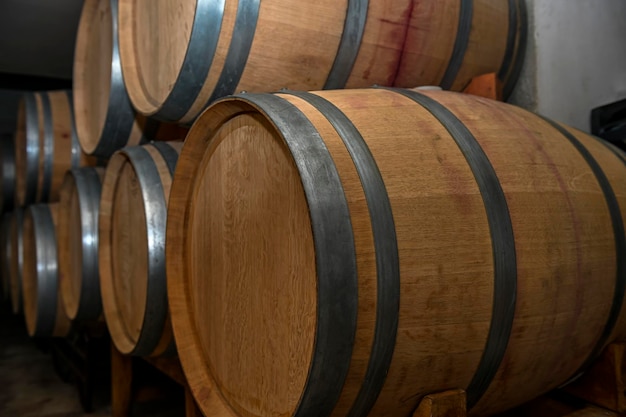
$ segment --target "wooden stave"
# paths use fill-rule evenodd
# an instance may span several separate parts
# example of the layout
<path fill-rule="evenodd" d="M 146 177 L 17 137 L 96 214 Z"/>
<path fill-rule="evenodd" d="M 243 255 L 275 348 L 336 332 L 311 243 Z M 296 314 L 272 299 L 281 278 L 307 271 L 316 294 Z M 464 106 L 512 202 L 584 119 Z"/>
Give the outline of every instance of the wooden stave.
<path fill-rule="evenodd" d="M 67 172 L 60 192 L 58 237 L 59 267 L 60 284 L 59 289 L 62 304 L 66 315 L 70 320 L 81 321 L 92 321 L 97 320 L 101 317 L 102 311 L 99 280 L 98 259 L 98 214 L 99 210 L 102 178 L 104 174 L 104 168 L 96 167 L 73 168 Z M 71 257 L 77 255 L 71 253 L 72 244 L 70 242 L 71 237 L 69 233 L 71 219 L 78 219 L 81 225 L 82 239 L 81 260 L 81 284 L 78 298 L 76 300 L 72 286 L 73 275 L 77 273 L 73 268 Z M 71 209 L 72 192 L 77 195 L 80 212 L 75 214 Z"/>
<path fill-rule="evenodd" d="M 129 147 L 117 151 L 109 161 L 103 178 L 101 199 L 98 219 L 99 246 L 98 251 L 100 278 L 100 287 L 103 311 L 112 340 L 120 352 L 136 356 L 159 356 L 172 354 L 175 350 L 167 304 L 167 298 L 165 276 L 165 267 L 161 260 L 164 256 L 163 244 L 159 248 L 159 242 L 164 242 L 166 211 L 167 201 L 164 197 L 160 179 L 160 174 L 146 148 L 153 148 L 164 160 L 172 174 L 182 144 L 174 142 L 154 142 L 148 145 Z M 124 321 L 130 319 L 120 315 L 117 303 L 117 295 L 113 279 L 112 235 L 113 201 L 120 173 L 126 163 L 130 164 L 136 173 L 141 185 L 144 210 L 153 213 L 150 217 L 146 216 L 147 231 L 156 244 L 148 248 L 148 277 L 147 300 L 140 334 L 135 338 L 127 333 Z M 148 186 L 150 179 L 159 178 L 159 182 Z"/>
<path fill-rule="evenodd" d="M 56 227 L 58 212 L 58 204 L 35 204 L 26 209 L 24 217 L 24 255 L 23 290 L 24 314 L 28 332 L 31 337 L 65 337 L 70 331 L 71 323 L 64 313 L 60 304 L 59 283 L 56 241 Z M 30 289 L 34 288 L 34 294 Z"/>
<path fill-rule="evenodd" d="M 254 36 L 256 21 L 263 13 L 256 2 L 246 2 L 237 13 L 236 21 L 246 22 L 246 29 L 238 28 L 238 43 L 236 47 L 231 44 L 228 54 L 233 56 L 228 87 L 215 82 L 214 69 L 203 59 L 202 63 L 194 61 L 195 54 L 200 52 L 204 56 L 213 56 L 217 48 L 219 54 L 227 54 L 219 45 L 218 37 L 228 36 L 232 28 L 220 31 L 222 24 L 229 26 L 231 21 L 219 23 L 228 12 L 229 3 L 209 6 L 208 2 L 198 1 L 194 21 L 189 23 L 195 28 L 189 35 L 188 51 L 180 64 L 186 74 L 196 74 L 196 79 L 191 80 L 191 75 L 180 77 L 170 84 L 174 86 L 165 99 L 155 99 L 136 69 L 142 65 L 137 57 L 134 33 L 135 15 L 133 0 L 122 0 L 120 4 L 120 49 L 129 95 L 135 107 L 140 113 L 166 121 L 192 122 L 213 100 L 238 91 L 275 91 L 285 86 L 296 89 L 360 88 L 375 85 L 393 85 L 401 87 L 408 87 L 433 83 L 410 74 L 417 73 L 418 60 L 408 58 L 410 51 L 401 52 L 396 58 L 385 57 L 385 66 L 388 59 L 395 63 L 388 76 L 362 79 L 357 73 L 369 73 L 371 69 L 362 61 L 368 59 L 357 54 L 352 57 L 353 49 L 345 45 L 368 37 L 367 25 L 372 25 L 374 20 L 363 16 L 373 12 L 385 14 L 380 19 L 400 24 L 404 18 L 404 37 L 410 29 L 410 18 L 415 6 L 412 2 L 406 3 L 405 17 L 389 16 L 379 9 L 377 4 L 366 1 L 348 3 L 345 27 L 333 58 L 327 61 L 333 64 L 326 83 L 302 83 L 302 76 L 292 80 L 288 77 L 277 77 L 283 85 L 265 81 L 257 85 L 246 77 L 246 55 Z M 509 27 L 501 34 L 506 47 L 502 52 L 501 61 L 489 70 L 500 73 L 508 96 L 518 76 L 523 58 L 527 23 L 524 3 L 517 0 L 501 2 L 508 7 L 508 15 L 494 21 L 509 21 Z M 461 6 L 469 4 L 467 19 L 460 19 L 459 27 L 467 27 L 468 34 L 457 36 L 458 43 L 466 46 L 485 42 L 470 41 L 470 36 L 474 36 L 474 29 L 470 30 L 472 23 L 472 1 L 462 2 Z M 465 62 L 465 48 L 459 48 L 458 69 L 451 71 L 453 82 L 459 70 L 471 64 Z M 454 90 L 462 90 L 472 77 L 483 73 L 471 73 L 470 77 L 466 74 L 454 83 Z M 202 22 L 211 28 L 209 34 L 196 29 L 196 22 Z M 354 69 L 351 73 L 334 76 L 335 69 Z M 490 7 L 487 2 L 476 0 L 479 6 Z M 233 85 L 232 78 L 242 77 L 239 83 Z M 390 37 L 401 37 L 386 28 Z M 474 23 L 475 31 L 479 31 L 481 25 Z M 476 53 L 484 55 L 486 50 L 482 49 Z M 399 43 L 395 48 L 402 48 L 405 43 Z M 251 57 L 258 52 L 252 47 Z M 221 56 L 217 65 L 223 65 Z M 452 87 L 452 81 L 446 81 L 447 85 Z M 396 83 L 394 78 L 404 80 Z M 378 53 L 384 54 L 380 46 Z M 299 71 L 309 70 L 306 66 Z M 213 86 L 204 86 L 198 90 L 205 83 Z M 380 57 L 378 66 L 382 66 Z M 286 11 L 291 7 L 283 7 Z M 346 58 L 344 52 L 351 57 Z"/>
<path fill-rule="evenodd" d="M 197 176 L 197 168 L 205 143 L 198 138 L 203 137 L 208 141 L 208 135 L 200 132 L 204 129 L 211 131 L 217 131 L 219 123 L 231 113 L 258 111 L 261 106 L 255 103 L 253 97 L 258 95 L 241 95 L 237 99 L 223 100 L 231 105 L 236 100 L 247 102 L 248 106 L 234 103 L 237 110 L 229 110 L 226 104 L 216 105 L 197 121 L 189 134 L 188 143 L 181 157 L 181 162 L 174 180 L 171 199 L 172 203 L 169 210 L 167 256 L 168 270 L 172 276 L 181 276 L 177 280 L 171 279 L 168 283 L 174 330 L 183 367 L 189 380 L 192 381 L 191 387 L 204 412 L 219 415 L 236 415 L 228 405 L 218 408 L 209 408 L 205 405 L 210 401 L 214 404 L 221 400 L 205 396 L 208 389 L 212 390 L 216 387 L 206 381 L 213 381 L 197 369 L 205 359 L 193 344 L 199 341 L 190 334 L 190 313 L 184 311 L 185 297 L 194 291 L 183 282 L 186 267 L 182 267 L 186 241 L 181 234 L 187 220 L 187 209 L 183 205 L 188 202 L 191 191 L 189 183 Z M 612 336 L 614 338 L 624 326 L 623 308 Z M 482 411 L 490 405 L 478 403 Z M 612 179 L 615 188 L 615 172 Z M 622 208 L 624 198 L 621 194 Z M 604 159 L 607 155 L 601 155 Z M 169 236 L 175 236 L 174 240 Z M 437 93 L 432 94 L 437 97 Z"/>

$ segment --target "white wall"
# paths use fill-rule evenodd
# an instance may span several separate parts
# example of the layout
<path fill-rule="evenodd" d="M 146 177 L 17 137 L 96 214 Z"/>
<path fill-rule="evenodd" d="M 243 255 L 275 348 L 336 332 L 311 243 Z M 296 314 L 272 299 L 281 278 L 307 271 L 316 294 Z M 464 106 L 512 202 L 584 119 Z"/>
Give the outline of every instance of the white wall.
<path fill-rule="evenodd" d="M 626 0 L 528 0 L 530 19 L 529 46 L 522 77 L 510 101 L 589 132 L 590 126 L 590 109 L 626 97 Z"/>

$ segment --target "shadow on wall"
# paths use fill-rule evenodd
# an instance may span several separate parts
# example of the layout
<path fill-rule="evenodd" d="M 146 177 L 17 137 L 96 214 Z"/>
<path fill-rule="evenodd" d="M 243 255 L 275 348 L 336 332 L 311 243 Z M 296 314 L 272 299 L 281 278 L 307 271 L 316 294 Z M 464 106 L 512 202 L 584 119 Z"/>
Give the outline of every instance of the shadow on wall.
<path fill-rule="evenodd" d="M 0 90 L 0 139 L 2 140 L 13 137 L 16 128 L 17 118 L 18 103 L 23 92 L 18 90 Z"/>

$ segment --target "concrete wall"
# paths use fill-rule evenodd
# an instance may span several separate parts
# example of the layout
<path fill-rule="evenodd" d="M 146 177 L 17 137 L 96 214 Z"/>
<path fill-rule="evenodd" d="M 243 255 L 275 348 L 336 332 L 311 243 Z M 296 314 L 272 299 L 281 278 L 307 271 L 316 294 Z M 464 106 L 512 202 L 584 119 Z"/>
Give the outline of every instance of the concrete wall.
<path fill-rule="evenodd" d="M 83 0 L 0 0 L 0 72 L 48 77 L 69 79 L 72 75 L 73 56 L 76 33 Z"/>
<path fill-rule="evenodd" d="M 530 20 L 529 42 L 524 71 L 511 100 L 515 103 L 585 130 L 589 130 L 589 113 L 592 108 L 626 97 L 626 0 L 527 0 Z M 73 51 L 77 27 L 83 0 L 0 0 L 0 72 L 70 79 L 72 72 Z"/>
<path fill-rule="evenodd" d="M 626 0 L 528 0 L 530 24 L 529 45 L 522 77 L 511 99 L 515 103 L 586 131 L 590 130 L 590 110 L 595 107 L 626 98 Z"/>

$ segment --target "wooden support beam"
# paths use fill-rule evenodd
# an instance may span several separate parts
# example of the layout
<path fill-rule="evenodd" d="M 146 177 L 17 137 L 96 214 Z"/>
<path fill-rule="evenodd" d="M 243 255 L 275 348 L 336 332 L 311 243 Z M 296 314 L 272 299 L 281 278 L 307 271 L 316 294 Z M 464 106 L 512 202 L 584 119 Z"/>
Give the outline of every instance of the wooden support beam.
<path fill-rule="evenodd" d="M 122 355 L 111 343 L 111 377 L 112 389 L 111 393 L 112 417 L 126 417 L 129 415 L 130 407 L 133 395 L 132 386 L 133 373 L 132 370 L 132 358 L 128 356 Z"/>
<path fill-rule="evenodd" d="M 619 414 L 609 410 L 588 404 L 576 398 L 566 398 L 568 396 L 548 394 L 521 406 L 513 410 L 500 414 L 494 417 L 619 417 Z"/>
<path fill-rule="evenodd" d="M 111 347 L 112 407 L 112 417 L 128 417 L 131 409 L 131 404 L 136 401 L 140 402 L 154 400 L 163 396 L 163 389 L 158 386 L 133 386 L 133 360 L 139 359 L 121 354 L 112 343 Z M 143 358 L 145 362 L 159 371 L 184 388 L 185 394 L 185 408 L 187 417 L 199 417 L 203 416 L 197 405 L 189 388 L 178 357 Z"/>
<path fill-rule="evenodd" d="M 413 416 L 414 417 L 466 417 L 466 395 L 464 390 L 452 390 L 450 391 L 428 395 L 423 398 Z"/>
<path fill-rule="evenodd" d="M 176 382 L 184 387 L 185 391 L 185 403 L 186 417 L 203 417 L 203 415 L 199 409 L 188 385 L 185 377 L 178 357 L 174 356 L 174 357 L 145 358 L 146 361 Z"/>
<path fill-rule="evenodd" d="M 502 83 L 497 77 L 496 73 L 490 73 L 475 77 L 474 77 L 469 84 L 464 90 L 464 93 L 487 98 L 500 101 L 503 101 L 503 92 Z"/>
<path fill-rule="evenodd" d="M 603 354 L 589 370 L 582 376 L 567 386 L 562 390 L 588 402 L 613 411 L 619 413 L 626 413 L 626 402 L 624 378 L 624 365 L 625 367 L 624 355 L 626 344 L 622 343 L 615 343 L 608 346 Z"/>

